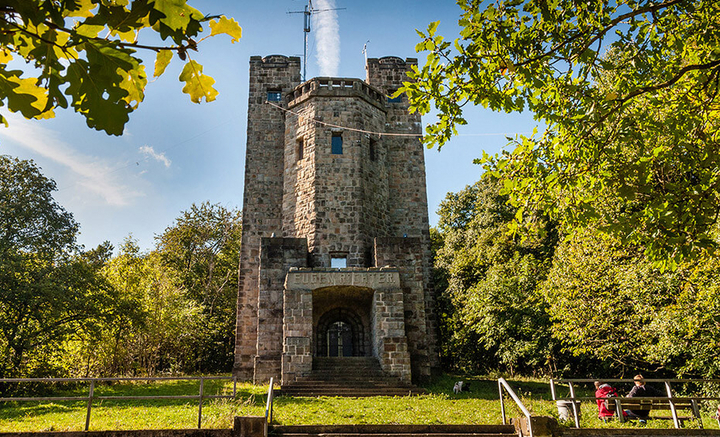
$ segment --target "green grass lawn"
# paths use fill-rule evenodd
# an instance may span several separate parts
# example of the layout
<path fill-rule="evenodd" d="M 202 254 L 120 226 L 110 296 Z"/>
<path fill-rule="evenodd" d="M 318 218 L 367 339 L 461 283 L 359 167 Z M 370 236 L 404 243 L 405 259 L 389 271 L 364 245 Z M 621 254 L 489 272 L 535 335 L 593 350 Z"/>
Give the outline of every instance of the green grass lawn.
<path fill-rule="evenodd" d="M 274 408 L 274 423 L 283 424 L 497 424 L 502 422 L 496 380 L 473 377 L 461 379 L 471 382 L 472 392 L 459 394 L 452 393 L 453 382 L 461 378 L 456 376 L 446 375 L 426 386 L 428 395 L 407 397 L 346 398 L 334 397 L 306 398 L 276 397 Z M 198 403 L 194 400 L 98 400 L 93 403 L 90 430 L 193 428 L 197 426 Z M 87 404 L 83 402 L 14 402 L 0 404 L 0 431 L 76 431 L 84 429 Z M 239 384 L 236 399 L 207 400 L 203 405 L 203 428 L 231 428 L 234 416 L 264 414 L 267 386 L 254 386 L 250 384 Z M 127 383 L 97 386 L 94 393 L 98 396 L 197 395 L 199 381 L 174 381 L 158 383 Z M 558 417 L 557 408 L 551 397 L 548 383 L 537 380 L 511 380 L 510 384 L 533 414 Z M 597 410 L 594 402 L 583 402 L 581 427 L 637 427 L 635 423 L 622 425 L 618 423 L 603 424 L 596 417 Z M 226 394 L 232 392 L 232 384 L 226 381 L 205 381 L 205 394 Z M 55 388 L 51 396 L 87 396 L 87 385 L 74 388 Z M 521 415 L 511 399 L 505 398 L 508 418 Z M 703 419 L 706 428 L 719 428 L 708 411 Z M 651 427 L 671 428 L 673 421 L 652 421 Z M 578 396 L 590 396 L 592 392 L 589 388 L 577 391 Z M 566 396 L 561 387 L 557 396 Z M 687 422 L 686 427 L 695 427 L 695 423 Z"/>

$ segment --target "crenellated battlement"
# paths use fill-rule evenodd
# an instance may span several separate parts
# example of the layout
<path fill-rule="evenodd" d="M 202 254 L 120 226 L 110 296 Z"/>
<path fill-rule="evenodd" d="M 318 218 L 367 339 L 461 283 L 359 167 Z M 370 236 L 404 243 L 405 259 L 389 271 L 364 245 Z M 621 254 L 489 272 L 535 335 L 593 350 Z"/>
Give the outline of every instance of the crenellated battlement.
<path fill-rule="evenodd" d="M 359 97 L 376 106 L 381 109 L 384 109 L 388 98 L 379 90 L 360 79 L 354 78 L 343 78 L 317 77 L 309 80 L 298 86 L 289 94 L 285 98 L 289 108 L 291 108 L 313 97 Z"/>

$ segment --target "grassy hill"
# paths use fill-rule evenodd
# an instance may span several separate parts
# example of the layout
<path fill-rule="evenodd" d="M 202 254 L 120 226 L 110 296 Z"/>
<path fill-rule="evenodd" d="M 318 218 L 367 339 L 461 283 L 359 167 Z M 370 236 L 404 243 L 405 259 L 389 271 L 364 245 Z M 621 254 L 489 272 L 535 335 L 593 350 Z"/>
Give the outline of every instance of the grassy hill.
<path fill-rule="evenodd" d="M 274 408 L 274 422 L 287 425 L 295 424 L 497 424 L 502 422 L 496 380 L 474 377 L 461 379 L 470 382 L 472 391 L 454 395 L 452 388 L 457 376 L 446 375 L 425 386 L 428 395 L 408 397 L 344 398 L 335 397 L 303 398 L 276 397 Z M 197 426 L 198 403 L 194 400 L 97 400 L 93 403 L 90 430 L 193 428 Z M 0 404 L 0 431 L 76 431 L 84 429 L 87 402 L 75 401 L 57 402 L 12 402 Z M 234 415 L 264 415 L 267 386 L 255 386 L 246 383 L 238 385 L 237 398 L 208 400 L 203 403 L 203 428 L 231 428 Z M 95 396 L 197 395 L 199 382 L 195 381 L 174 381 L 157 383 L 123 383 L 95 386 Z M 557 416 L 557 408 L 551 397 L 548 383 L 537 380 L 510 380 L 511 385 L 533 414 Z M 596 417 L 597 408 L 593 402 L 587 402 L 582 405 L 582 427 L 621 426 L 634 427 L 638 424 L 601 423 Z M 44 396 L 87 396 L 87 385 L 74 387 L 54 387 Z M 227 394 L 232 392 L 232 384 L 225 381 L 205 381 L 205 394 Z M 719 428 L 709 410 L 704 412 L 703 422 L 706 428 Z M 509 418 L 521 415 L 511 400 L 505 400 Z M 653 427 L 672 427 L 672 421 L 651 421 Z M 589 395 L 590 391 L 578 392 L 578 396 Z M 695 427 L 695 423 L 687 422 L 686 427 Z"/>

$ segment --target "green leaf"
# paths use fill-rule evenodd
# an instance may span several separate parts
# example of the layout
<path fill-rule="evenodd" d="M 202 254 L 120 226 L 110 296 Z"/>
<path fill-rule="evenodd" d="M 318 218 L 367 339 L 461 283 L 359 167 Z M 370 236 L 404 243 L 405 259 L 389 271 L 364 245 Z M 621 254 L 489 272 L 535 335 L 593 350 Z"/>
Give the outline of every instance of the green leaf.
<path fill-rule="evenodd" d="M 199 20 L 203 18 L 203 14 L 196 9 L 186 4 L 186 0 L 153 0 L 153 8 L 165 16 L 159 20 L 173 31 L 186 29 L 192 20 Z"/>

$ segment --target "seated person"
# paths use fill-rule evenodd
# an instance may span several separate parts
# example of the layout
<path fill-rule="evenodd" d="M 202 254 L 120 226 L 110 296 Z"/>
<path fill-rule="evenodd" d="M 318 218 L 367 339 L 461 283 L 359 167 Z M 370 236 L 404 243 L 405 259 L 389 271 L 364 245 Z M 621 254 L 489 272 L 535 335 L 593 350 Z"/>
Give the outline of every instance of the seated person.
<path fill-rule="evenodd" d="M 595 395 L 597 399 L 598 411 L 598 416 L 603 422 L 613 417 L 614 413 L 607 408 L 608 402 L 613 402 L 612 400 L 603 398 L 617 397 L 618 394 L 615 388 L 606 383 L 601 383 L 601 381 L 595 381 L 595 386 L 596 390 Z"/>
<path fill-rule="evenodd" d="M 627 397 L 660 397 L 665 396 L 653 388 L 649 386 L 647 386 L 642 375 L 638 374 L 633 379 L 635 385 L 630 392 Z M 650 411 L 648 410 L 626 410 L 625 412 L 628 417 L 639 419 L 640 423 L 644 423 L 647 421 Z"/>

